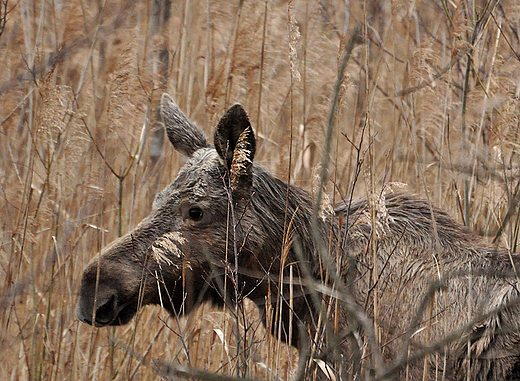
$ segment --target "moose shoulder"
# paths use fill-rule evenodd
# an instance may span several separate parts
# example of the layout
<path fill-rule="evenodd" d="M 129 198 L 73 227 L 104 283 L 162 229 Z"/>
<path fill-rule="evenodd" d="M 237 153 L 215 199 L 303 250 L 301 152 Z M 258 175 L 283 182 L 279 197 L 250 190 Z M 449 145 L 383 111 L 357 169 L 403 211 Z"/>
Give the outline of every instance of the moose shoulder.
<path fill-rule="evenodd" d="M 98 326 L 127 324 L 142 305 L 162 303 L 172 313 L 187 313 L 204 301 L 232 305 L 246 297 L 254 301 L 263 314 L 268 294 L 280 295 L 277 318 L 270 324 L 282 337 L 308 355 L 310 346 L 329 364 L 328 368 L 342 378 L 363 374 L 382 379 L 409 377 L 485 380 L 517 379 L 520 375 L 520 329 L 517 317 L 519 294 L 515 270 L 520 264 L 518 255 L 486 246 L 479 237 L 452 220 L 447 214 L 423 200 L 401 193 L 390 193 L 369 204 L 366 199 L 351 204 L 339 203 L 334 212 L 324 211 L 313 220 L 313 202 L 309 194 L 278 179 L 254 164 L 255 137 L 246 113 L 239 104 L 231 107 L 216 126 L 213 147 L 199 128 L 188 119 L 168 95 L 163 94 L 161 112 L 168 136 L 175 149 L 189 158 L 173 183 L 157 195 L 150 214 L 134 230 L 110 244 L 84 270 L 77 312 L 79 320 Z M 288 281 L 289 266 L 293 281 Z"/>

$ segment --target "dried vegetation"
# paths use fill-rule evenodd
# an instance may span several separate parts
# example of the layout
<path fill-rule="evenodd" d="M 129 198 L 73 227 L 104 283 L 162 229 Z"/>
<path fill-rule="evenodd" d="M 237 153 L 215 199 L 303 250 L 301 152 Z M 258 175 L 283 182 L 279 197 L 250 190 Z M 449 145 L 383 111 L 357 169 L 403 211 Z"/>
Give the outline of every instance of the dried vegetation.
<path fill-rule="evenodd" d="M 82 268 L 99 250 L 146 215 L 155 193 L 172 180 L 183 160 L 167 146 L 155 112 L 160 93 L 168 91 L 186 113 L 209 133 L 226 108 L 238 101 L 248 110 L 259 140 L 257 161 L 279 176 L 310 190 L 318 188 L 316 167 L 321 163 L 334 85 L 346 43 L 354 28 L 362 30 L 339 88 L 337 117 L 333 119 L 327 195 L 333 201 L 377 194 L 391 183 L 402 183 L 449 211 L 452 216 L 501 246 L 518 250 L 520 179 L 519 175 L 520 7 L 517 1 L 335 1 L 238 1 L 234 2 L 110 1 L 0 1 L 0 220 L 0 379 L 62 380 L 67 379 L 156 380 L 170 363 L 225 375 L 242 375 L 263 379 L 292 379 L 297 368 L 298 354 L 265 332 L 253 307 L 246 303 L 238 320 L 225 312 L 204 306 L 187 318 L 171 319 L 159 308 L 146 307 L 130 325 L 114 329 L 97 329 L 78 322 L 74 312 Z"/>

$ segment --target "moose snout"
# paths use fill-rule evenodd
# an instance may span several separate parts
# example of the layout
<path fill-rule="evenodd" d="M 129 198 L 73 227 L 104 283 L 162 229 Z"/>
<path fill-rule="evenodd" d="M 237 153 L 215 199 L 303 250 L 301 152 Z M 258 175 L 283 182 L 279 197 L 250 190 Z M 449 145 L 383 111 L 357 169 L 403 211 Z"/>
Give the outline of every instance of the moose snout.
<path fill-rule="evenodd" d="M 111 251 L 94 259 L 86 268 L 82 277 L 78 303 L 76 310 L 76 315 L 79 320 L 88 324 L 100 327 L 109 325 L 114 326 L 128 323 L 138 310 L 139 304 L 143 299 L 139 299 L 139 293 L 142 284 L 140 276 L 143 271 L 140 266 L 133 267 L 128 265 L 122 266 L 117 255 L 118 245 L 126 242 L 124 237 L 114 242 Z"/>
<path fill-rule="evenodd" d="M 100 295 L 96 298 L 88 298 L 80 297 L 76 310 L 76 314 L 78 319 L 90 325 L 101 326 L 105 326 L 111 324 L 117 317 L 119 310 L 117 297 L 115 293 L 110 293 L 107 295 Z"/>

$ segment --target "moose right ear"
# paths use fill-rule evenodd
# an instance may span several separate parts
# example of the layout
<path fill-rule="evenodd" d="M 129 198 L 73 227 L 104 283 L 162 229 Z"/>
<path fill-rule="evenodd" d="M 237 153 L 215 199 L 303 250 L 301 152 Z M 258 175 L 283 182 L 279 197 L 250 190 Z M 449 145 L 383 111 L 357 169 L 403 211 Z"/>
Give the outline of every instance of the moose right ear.
<path fill-rule="evenodd" d="M 160 113 L 169 139 L 176 150 L 190 157 L 197 149 L 208 147 L 209 145 L 203 132 L 193 123 L 189 120 L 169 95 L 165 93 L 161 97 Z"/>
<path fill-rule="evenodd" d="M 256 147 L 256 140 L 246 112 L 241 105 L 236 104 L 227 111 L 218 124 L 215 131 L 214 140 L 215 148 L 225 164 L 229 172 L 231 190 L 236 201 L 247 199 L 250 195 L 253 179 L 253 163 Z"/>

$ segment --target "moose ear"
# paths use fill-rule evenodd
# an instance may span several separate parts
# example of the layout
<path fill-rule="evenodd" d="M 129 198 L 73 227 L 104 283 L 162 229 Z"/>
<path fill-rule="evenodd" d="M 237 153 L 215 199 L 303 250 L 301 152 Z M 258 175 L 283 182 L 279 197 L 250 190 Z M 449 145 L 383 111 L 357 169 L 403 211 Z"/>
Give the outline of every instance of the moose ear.
<path fill-rule="evenodd" d="M 231 189 L 233 193 L 233 197 L 238 201 L 249 196 L 253 178 L 252 171 L 253 163 L 256 147 L 256 142 L 253 130 L 250 124 L 247 114 L 241 105 L 237 104 L 229 109 L 219 122 L 216 128 L 214 139 L 215 147 L 219 155 L 224 161 L 229 171 Z"/>
<path fill-rule="evenodd" d="M 190 157 L 197 149 L 208 147 L 209 145 L 203 132 L 193 123 L 189 120 L 169 95 L 165 93 L 162 96 L 160 108 L 160 113 L 169 139 L 176 150 Z"/>

